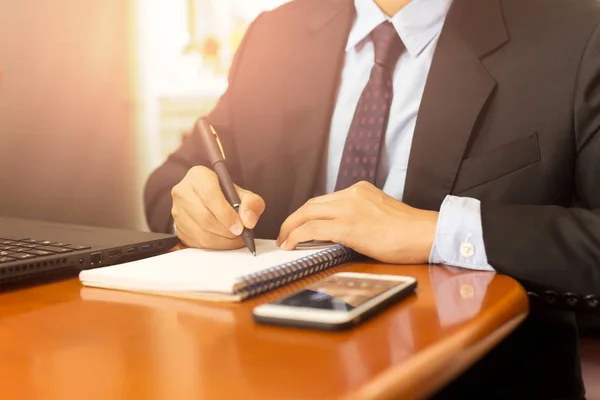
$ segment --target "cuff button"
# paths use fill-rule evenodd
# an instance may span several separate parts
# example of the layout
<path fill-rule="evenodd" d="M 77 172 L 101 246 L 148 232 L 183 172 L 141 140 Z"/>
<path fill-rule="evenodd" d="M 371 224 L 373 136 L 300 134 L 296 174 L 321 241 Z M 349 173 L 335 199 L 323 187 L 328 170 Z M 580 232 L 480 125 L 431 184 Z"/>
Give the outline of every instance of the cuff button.
<path fill-rule="evenodd" d="M 468 257 L 466 258 L 472 257 L 475 253 L 475 248 L 473 244 L 469 242 L 466 242 L 461 244 L 460 249 L 460 254 L 464 257 Z"/>

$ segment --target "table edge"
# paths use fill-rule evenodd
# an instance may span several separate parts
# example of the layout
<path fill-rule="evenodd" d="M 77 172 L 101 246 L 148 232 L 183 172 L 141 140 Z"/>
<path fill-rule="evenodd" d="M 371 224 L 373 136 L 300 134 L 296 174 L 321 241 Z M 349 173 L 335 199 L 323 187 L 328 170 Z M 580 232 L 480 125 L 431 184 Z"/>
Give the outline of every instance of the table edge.
<path fill-rule="evenodd" d="M 434 343 L 426 349 L 417 357 L 412 357 L 406 362 L 387 370 L 376 376 L 368 382 L 343 398 L 350 400 L 379 399 L 420 399 L 434 393 L 473 364 L 513 331 L 525 320 L 529 311 L 529 301 L 526 293 L 522 286 L 512 278 L 505 276 L 516 284 L 511 294 L 487 312 L 482 322 L 476 327 L 469 329 L 460 329 L 446 341 Z M 511 314 L 504 323 L 490 332 L 485 332 L 485 320 L 492 320 L 496 314 Z M 452 350 L 457 348 L 462 349 L 458 352 Z M 414 382 L 422 382 L 421 386 Z"/>

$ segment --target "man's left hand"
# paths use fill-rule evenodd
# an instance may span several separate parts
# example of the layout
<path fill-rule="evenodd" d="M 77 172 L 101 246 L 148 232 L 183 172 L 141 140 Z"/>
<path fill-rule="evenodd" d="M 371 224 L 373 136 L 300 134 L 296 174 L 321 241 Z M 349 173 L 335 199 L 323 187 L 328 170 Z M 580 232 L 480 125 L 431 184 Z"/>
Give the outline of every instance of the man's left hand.
<path fill-rule="evenodd" d="M 439 212 L 422 210 L 411 207 L 389 196 L 371 184 L 363 181 L 343 190 L 311 199 L 285 220 L 276 243 L 286 250 L 292 250 L 301 242 L 316 240 L 330 241 L 343 244 L 366 256 L 388 263 L 407 264 L 427 263 L 435 237 Z"/>

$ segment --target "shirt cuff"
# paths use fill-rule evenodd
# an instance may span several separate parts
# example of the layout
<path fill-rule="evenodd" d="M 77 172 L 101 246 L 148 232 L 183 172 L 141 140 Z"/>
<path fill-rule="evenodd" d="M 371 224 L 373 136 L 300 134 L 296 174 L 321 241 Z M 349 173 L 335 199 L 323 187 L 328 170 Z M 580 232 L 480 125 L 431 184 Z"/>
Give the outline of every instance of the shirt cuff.
<path fill-rule="evenodd" d="M 490 271 L 496 271 L 488 263 L 484 244 L 481 219 L 480 200 L 466 197 L 446 196 L 440 210 L 434 243 L 432 247 L 429 260 L 431 264 L 442 264 L 475 270 Z"/>

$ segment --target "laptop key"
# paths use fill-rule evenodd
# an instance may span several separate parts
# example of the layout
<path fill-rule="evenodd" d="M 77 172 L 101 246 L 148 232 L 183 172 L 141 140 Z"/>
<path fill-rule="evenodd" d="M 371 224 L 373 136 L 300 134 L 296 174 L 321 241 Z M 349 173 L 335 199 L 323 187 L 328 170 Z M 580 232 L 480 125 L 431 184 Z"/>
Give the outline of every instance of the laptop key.
<path fill-rule="evenodd" d="M 20 240 L 20 242 L 32 244 L 36 244 L 39 242 L 33 239 L 26 239 L 24 240 Z"/>
<path fill-rule="evenodd" d="M 58 247 L 52 246 L 43 246 L 41 247 L 37 247 L 36 250 L 47 251 L 55 253 L 62 253 L 71 252 L 74 250 L 67 248 Z"/>
<path fill-rule="evenodd" d="M 14 253 L 9 256 L 12 257 L 16 259 L 21 260 L 32 258 L 35 258 L 36 256 L 31 254 L 23 253 Z"/>
<path fill-rule="evenodd" d="M 52 246 L 62 247 L 66 247 L 70 245 L 70 243 L 54 242 L 49 244 Z"/>
<path fill-rule="evenodd" d="M 14 259 L 16 258 L 6 257 L 0 257 L 0 263 L 4 263 L 12 261 L 16 260 Z"/>
<path fill-rule="evenodd" d="M 54 254 L 54 253 L 48 251 L 44 251 L 35 249 L 27 249 L 22 251 L 27 253 L 39 256 L 44 256 Z"/>
<path fill-rule="evenodd" d="M 70 246 L 66 246 L 66 248 L 71 249 L 76 251 L 81 250 L 91 249 L 91 247 L 89 246 L 80 246 L 68 245 Z"/>
<path fill-rule="evenodd" d="M 37 244 L 18 243 L 14 243 L 15 246 L 18 246 L 18 248 L 25 249 L 31 249 L 41 246 Z"/>
<path fill-rule="evenodd" d="M 0 251 L 4 251 L 12 249 L 17 247 L 11 246 L 0 246 Z"/>
<path fill-rule="evenodd" d="M 13 254 L 18 254 L 10 251 L 0 251 L 0 256 L 9 256 L 13 257 Z"/>
<path fill-rule="evenodd" d="M 0 236 L 0 240 L 13 241 L 20 241 L 30 239 L 27 237 L 16 237 L 6 236 L 2 236 L 1 238 Z"/>

